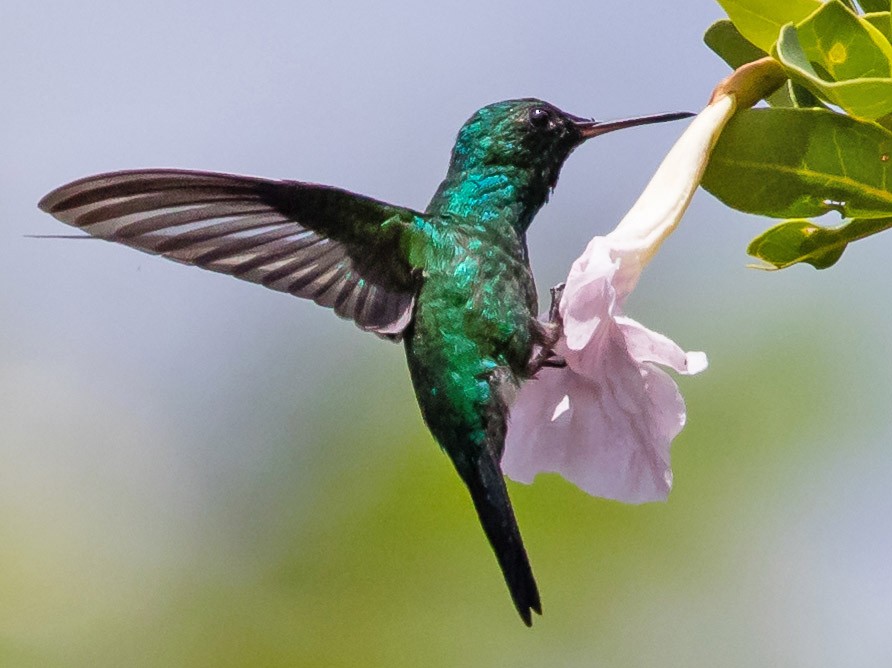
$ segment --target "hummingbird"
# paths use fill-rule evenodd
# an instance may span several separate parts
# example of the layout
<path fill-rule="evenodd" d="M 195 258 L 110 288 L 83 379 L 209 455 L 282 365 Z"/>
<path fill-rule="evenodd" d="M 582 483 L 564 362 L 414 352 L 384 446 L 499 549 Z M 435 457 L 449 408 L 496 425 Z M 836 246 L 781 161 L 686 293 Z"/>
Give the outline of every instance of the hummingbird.
<path fill-rule="evenodd" d="M 537 98 L 498 101 L 475 112 L 457 134 L 446 176 L 423 212 L 383 202 L 336 187 L 298 181 L 269 179 L 221 173 L 166 169 L 120 171 L 83 178 L 53 190 L 38 203 L 40 209 L 92 236 L 235 277 L 316 302 L 382 338 L 403 342 L 410 375 L 423 419 L 467 487 L 479 520 L 494 552 L 517 611 L 529 627 L 533 611 L 541 615 L 541 600 L 500 468 L 512 395 L 544 366 L 561 366 L 563 361 L 552 352 L 561 327 L 553 304 L 551 321 L 539 321 L 536 289 L 528 255 L 526 231 L 554 188 L 564 162 L 575 148 L 589 139 L 623 128 L 686 118 L 690 113 L 670 113 L 606 122 L 577 117 Z"/>

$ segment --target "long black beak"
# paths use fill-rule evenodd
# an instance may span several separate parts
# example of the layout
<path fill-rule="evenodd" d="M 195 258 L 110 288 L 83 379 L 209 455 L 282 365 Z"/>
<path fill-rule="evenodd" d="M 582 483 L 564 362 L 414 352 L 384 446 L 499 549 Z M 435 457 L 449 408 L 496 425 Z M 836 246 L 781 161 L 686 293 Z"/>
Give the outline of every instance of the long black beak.
<path fill-rule="evenodd" d="M 604 122 L 576 117 L 571 117 L 574 124 L 581 136 L 579 142 L 617 130 L 636 126 L 684 119 L 696 115 L 689 112 L 674 112 L 633 118 L 615 121 Z"/>

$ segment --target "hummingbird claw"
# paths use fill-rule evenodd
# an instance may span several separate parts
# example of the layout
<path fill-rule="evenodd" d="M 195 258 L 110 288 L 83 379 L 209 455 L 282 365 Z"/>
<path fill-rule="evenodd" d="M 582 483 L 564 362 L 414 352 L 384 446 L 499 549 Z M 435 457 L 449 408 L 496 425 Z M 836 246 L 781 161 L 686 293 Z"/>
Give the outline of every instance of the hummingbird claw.
<path fill-rule="evenodd" d="M 558 315 L 556 319 L 549 313 L 550 322 L 544 322 L 537 320 L 533 320 L 533 328 L 534 338 L 538 346 L 527 366 L 528 376 L 534 376 L 542 367 L 561 368 L 566 367 L 566 359 L 554 353 L 554 347 L 562 333 L 562 324 Z M 555 300 L 550 311 L 556 311 Z"/>
<path fill-rule="evenodd" d="M 562 319 L 559 311 L 559 307 L 566 285 L 565 281 L 550 288 L 551 302 L 548 314 L 549 322 L 562 326 Z"/>
<path fill-rule="evenodd" d="M 553 354 L 541 362 L 541 367 L 558 368 L 564 368 L 567 366 L 567 362 L 565 358 L 561 356 Z"/>
<path fill-rule="evenodd" d="M 530 360 L 527 367 L 527 372 L 529 377 L 533 377 L 543 368 L 564 368 L 568 365 L 565 358 L 559 355 L 555 354 L 551 347 L 544 346 L 539 348 Z"/>

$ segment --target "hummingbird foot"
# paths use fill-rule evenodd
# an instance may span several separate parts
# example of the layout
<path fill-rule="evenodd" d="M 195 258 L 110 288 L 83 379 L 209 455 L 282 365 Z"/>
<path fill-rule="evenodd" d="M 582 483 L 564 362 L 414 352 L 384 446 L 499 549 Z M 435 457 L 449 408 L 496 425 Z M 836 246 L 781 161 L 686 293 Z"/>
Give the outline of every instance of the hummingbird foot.
<path fill-rule="evenodd" d="M 534 376 L 542 367 L 557 368 L 564 368 L 567 364 L 566 360 L 560 355 L 555 354 L 554 347 L 563 333 L 563 323 L 559 310 L 559 306 L 565 287 L 564 282 L 550 288 L 551 300 L 547 321 L 543 322 L 537 319 L 533 320 L 533 337 L 539 347 L 530 359 L 527 368 L 529 376 Z"/>
<path fill-rule="evenodd" d="M 562 333 L 561 323 L 551 322 L 544 323 L 538 320 L 533 320 L 533 336 L 538 346 L 527 364 L 527 374 L 532 378 L 542 367 L 561 368 L 566 366 L 566 360 L 554 352 L 554 347 Z"/>
<path fill-rule="evenodd" d="M 556 354 L 552 354 L 552 355 L 541 362 L 540 368 L 544 367 L 555 368 L 564 368 L 567 366 L 567 362 L 565 358 Z"/>
<path fill-rule="evenodd" d="M 527 371 L 528 377 L 533 377 L 541 369 L 546 367 L 551 368 L 563 368 L 567 366 L 567 362 L 562 356 L 555 354 L 551 347 L 547 347 L 543 345 L 534 353 L 527 366 Z"/>

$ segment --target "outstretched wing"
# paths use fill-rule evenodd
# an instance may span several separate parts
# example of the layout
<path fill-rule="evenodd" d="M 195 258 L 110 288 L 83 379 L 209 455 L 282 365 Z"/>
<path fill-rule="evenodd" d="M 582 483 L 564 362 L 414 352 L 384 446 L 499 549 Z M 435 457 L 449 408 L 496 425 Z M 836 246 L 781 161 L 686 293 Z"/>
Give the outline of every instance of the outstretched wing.
<path fill-rule="evenodd" d="M 174 170 L 134 170 L 97 175 L 66 184 L 43 197 L 38 207 L 66 223 L 102 239 L 119 242 L 150 253 L 233 276 L 314 301 L 355 322 L 363 329 L 397 340 L 411 318 L 418 281 L 401 250 L 404 235 L 412 233 L 413 222 L 423 214 L 335 188 L 312 184 L 206 172 Z"/>

